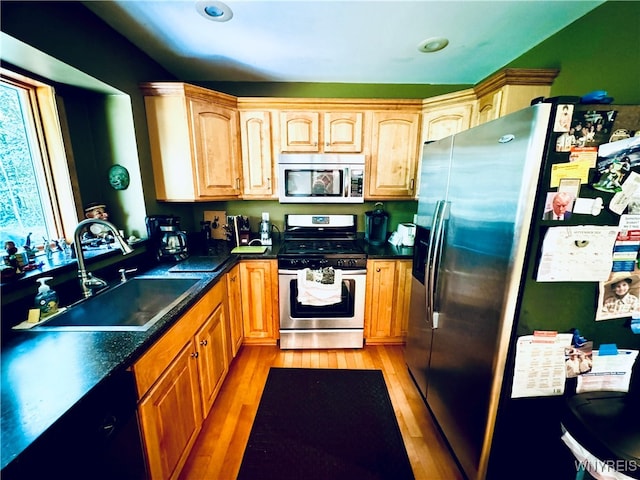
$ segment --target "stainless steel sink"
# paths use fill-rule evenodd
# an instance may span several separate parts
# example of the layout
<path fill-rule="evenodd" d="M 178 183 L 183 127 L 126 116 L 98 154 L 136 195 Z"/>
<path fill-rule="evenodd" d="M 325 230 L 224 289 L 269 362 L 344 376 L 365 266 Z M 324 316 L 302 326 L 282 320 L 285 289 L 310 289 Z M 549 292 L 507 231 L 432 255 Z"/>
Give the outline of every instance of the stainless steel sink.
<path fill-rule="evenodd" d="M 62 313 L 31 329 L 31 331 L 53 330 L 76 331 L 143 331 L 148 329 L 168 312 L 196 289 L 200 278 L 196 277 L 136 277 L 80 302 L 70 307 Z"/>

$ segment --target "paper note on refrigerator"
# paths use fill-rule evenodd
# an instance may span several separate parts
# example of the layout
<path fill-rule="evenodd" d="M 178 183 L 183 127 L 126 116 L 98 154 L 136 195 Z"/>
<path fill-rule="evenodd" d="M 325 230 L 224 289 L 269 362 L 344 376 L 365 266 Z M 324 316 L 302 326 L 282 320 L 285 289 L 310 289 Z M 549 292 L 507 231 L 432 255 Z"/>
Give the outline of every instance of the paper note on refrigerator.
<path fill-rule="evenodd" d="M 638 350 L 618 350 L 617 355 L 601 355 L 599 351 L 593 351 L 593 363 L 591 371 L 582 375 L 578 379 L 576 393 L 582 393 L 590 391 L 607 391 L 628 392 L 630 383 L 633 366 L 638 355 Z"/>
<path fill-rule="evenodd" d="M 572 334 L 557 334 L 553 336 L 539 337 L 535 335 L 519 336 L 516 348 L 516 353 L 512 391 L 512 398 L 547 396 L 562 395 L 564 392 L 566 375 L 565 348 L 571 346 Z"/>
<path fill-rule="evenodd" d="M 589 226 L 550 227 L 544 237 L 541 256 L 538 267 L 537 280 L 543 282 L 578 281 L 603 281 L 608 278 L 612 268 L 612 255 L 614 243 L 618 232 L 618 227 L 606 226 Z"/>

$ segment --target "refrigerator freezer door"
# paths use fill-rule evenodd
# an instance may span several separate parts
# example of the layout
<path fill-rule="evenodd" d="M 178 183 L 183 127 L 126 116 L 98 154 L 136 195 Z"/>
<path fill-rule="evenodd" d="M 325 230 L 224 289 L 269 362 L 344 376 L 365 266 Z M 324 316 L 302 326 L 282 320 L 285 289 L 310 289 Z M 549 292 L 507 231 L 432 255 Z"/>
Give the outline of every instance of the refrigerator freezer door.
<path fill-rule="evenodd" d="M 437 204 L 439 201 L 446 200 L 449 184 L 449 176 L 452 150 L 454 137 L 447 137 L 438 141 L 426 144 L 423 148 L 420 182 L 419 199 L 417 214 L 417 224 L 429 228 L 433 222 Z"/>
<path fill-rule="evenodd" d="M 433 336 L 427 391 L 427 401 L 469 479 L 481 477 L 487 446 L 484 438 L 490 438 L 497 401 L 522 271 L 523 260 L 543 153 L 550 106 L 542 104 L 515 113 L 496 121 L 462 132 L 454 137 L 453 150 L 447 200 L 449 207 L 441 258 L 436 302 L 439 313 L 439 325 Z"/>
<path fill-rule="evenodd" d="M 427 389 L 427 382 L 432 336 L 433 332 L 430 321 L 427 318 L 425 305 L 426 299 L 426 293 L 425 286 L 414 276 L 412 281 L 407 341 L 405 351 L 405 359 L 410 372 L 422 396 L 426 399 Z"/>
<path fill-rule="evenodd" d="M 446 197 L 447 193 L 452 144 L 452 137 L 448 137 L 439 141 L 425 145 L 422 158 L 420 187 L 415 244 L 414 249 L 414 272 L 411 295 L 408 330 L 405 352 L 405 359 L 408 367 L 422 395 L 426 398 L 428 368 L 430 359 L 432 338 L 432 320 L 427 310 L 426 272 L 425 265 L 431 261 L 428 257 L 431 247 L 430 239 L 438 207 Z M 415 266 L 416 261 L 421 263 L 420 267 Z"/>

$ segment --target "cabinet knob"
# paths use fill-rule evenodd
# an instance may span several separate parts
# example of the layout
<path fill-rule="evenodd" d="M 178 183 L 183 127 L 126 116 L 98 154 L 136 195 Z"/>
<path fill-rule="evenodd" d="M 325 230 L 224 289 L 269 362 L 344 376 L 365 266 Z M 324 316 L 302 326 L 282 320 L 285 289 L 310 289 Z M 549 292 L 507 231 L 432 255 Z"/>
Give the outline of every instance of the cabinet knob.
<path fill-rule="evenodd" d="M 208 343 L 207 340 L 202 340 L 201 342 L 200 340 L 200 345 L 203 346 L 207 346 Z"/>
<path fill-rule="evenodd" d="M 191 357 L 194 358 L 198 358 L 199 355 L 198 352 L 192 352 Z"/>
<path fill-rule="evenodd" d="M 378 273 L 382 270 L 380 268 L 376 268 L 376 272 L 378 272 Z"/>

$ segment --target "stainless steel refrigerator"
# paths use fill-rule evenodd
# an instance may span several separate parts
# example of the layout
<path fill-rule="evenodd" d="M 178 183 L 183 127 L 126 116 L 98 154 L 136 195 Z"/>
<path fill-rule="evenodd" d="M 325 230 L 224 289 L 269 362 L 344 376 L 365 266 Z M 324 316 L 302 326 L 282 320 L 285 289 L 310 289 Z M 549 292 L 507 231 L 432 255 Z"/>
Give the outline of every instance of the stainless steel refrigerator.
<path fill-rule="evenodd" d="M 536 256 L 544 230 L 554 223 L 542 220 L 552 163 L 569 162 L 569 153 L 555 151 L 560 132 L 553 132 L 558 101 L 538 104 L 447 138 L 424 145 L 418 208 L 409 326 L 406 349 L 406 364 L 465 474 L 470 478 L 535 478 L 555 470 L 546 462 L 558 462 L 565 453 L 558 450 L 560 398 L 528 399 L 509 399 L 516 336 L 532 333 L 532 329 L 551 329 L 562 331 L 578 327 L 604 341 L 637 342 L 620 321 L 604 326 L 592 326 L 596 284 L 542 283 L 535 282 Z M 617 224 L 617 216 L 604 212 L 598 217 L 573 215 L 571 224 Z M 615 107 L 571 105 L 575 116 L 588 108 L 607 111 Z M 584 186 L 580 195 L 603 195 Z M 620 118 L 640 124 L 635 113 Z"/>

